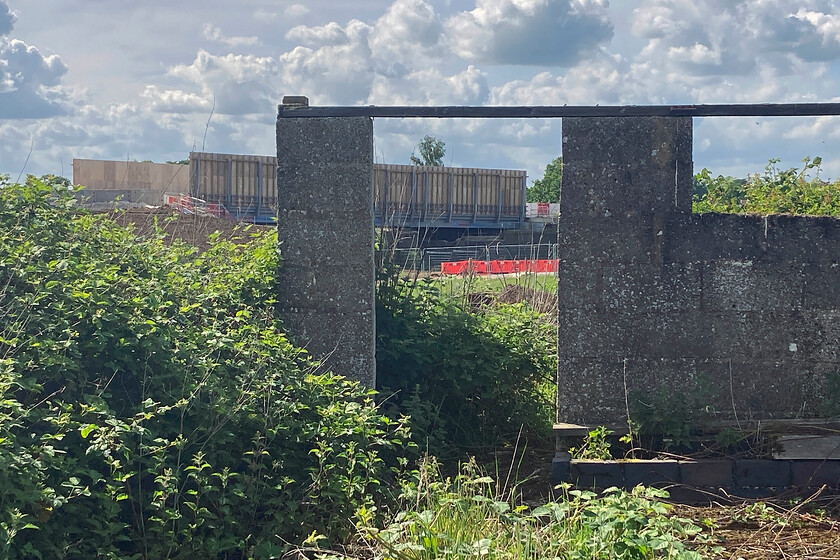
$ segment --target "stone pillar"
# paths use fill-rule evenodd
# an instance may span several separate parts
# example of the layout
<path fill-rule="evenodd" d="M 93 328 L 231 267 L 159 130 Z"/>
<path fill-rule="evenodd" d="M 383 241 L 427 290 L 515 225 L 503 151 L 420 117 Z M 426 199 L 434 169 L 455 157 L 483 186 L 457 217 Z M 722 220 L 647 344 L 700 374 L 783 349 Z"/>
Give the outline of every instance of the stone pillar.
<path fill-rule="evenodd" d="M 673 215 L 690 213 L 693 182 L 691 118 L 622 117 L 614 118 L 563 118 L 563 148 L 564 168 L 558 236 L 559 267 L 558 292 L 559 323 L 558 334 L 558 422 L 589 425 L 614 425 L 626 420 L 625 391 L 645 387 L 661 382 L 680 383 L 672 375 L 669 380 L 658 359 L 685 350 L 680 322 L 696 319 L 689 311 L 699 306 L 699 276 L 663 261 L 666 224 Z M 633 359 L 642 357 L 651 360 L 651 364 Z"/>
<path fill-rule="evenodd" d="M 375 385 L 375 299 L 373 185 L 373 127 L 371 118 L 293 118 L 294 108 L 309 104 L 305 97 L 285 97 L 277 122 L 278 237 L 282 258 L 279 274 L 279 310 L 294 343 L 304 347 L 329 370 L 355 380 L 372 389 Z"/>

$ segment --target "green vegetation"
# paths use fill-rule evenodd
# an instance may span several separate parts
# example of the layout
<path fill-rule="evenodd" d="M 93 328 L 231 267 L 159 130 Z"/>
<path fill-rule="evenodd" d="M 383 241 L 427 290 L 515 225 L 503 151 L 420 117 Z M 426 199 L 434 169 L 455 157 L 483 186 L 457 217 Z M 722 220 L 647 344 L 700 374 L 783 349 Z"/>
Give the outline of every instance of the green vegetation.
<path fill-rule="evenodd" d="M 420 158 L 416 157 L 413 152 L 410 158 L 411 164 L 419 166 L 444 166 L 445 148 L 445 144 L 442 140 L 426 135 L 418 144 L 417 149 L 420 154 Z"/>
<path fill-rule="evenodd" d="M 670 515 L 670 507 L 660 501 L 668 492 L 640 487 L 628 492 L 611 488 L 598 498 L 593 492 L 565 489 L 562 498 L 531 509 L 516 499 L 517 487 L 507 489 L 481 473 L 473 463 L 467 463 L 455 479 L 443 479 L 433 464 L 422 465 L 416 480 L 406 487 L 403 496 L 404 509 L 383 529 L 373 528 L 362 515 L 360 524 L 368 547 L 374 550 L 377 557 L 399 560 L 429 560 L 441 558 L 554 559 L 701 559 L 703 554 L 719 552 L 708 545 L 709 538 L 690 520 Z M 347 558 L 337 554 L 331 558 Z"/>
<path fill-rule="evenodd" d="M 420 443 L 439 453 L 456 448 L 490 446 L 512 441 L 522 429 L 539 436 L 547 436 L 553 421 L 556 365 L 556 338 L 554 326 L 524 304 L 490 306 L 474 311 L 465 300 L 442 294 L 434 279 L 412 280 L 400 275 L 398 270 L 387 268 L 379 275 L 377 292 L 377 377 L 388 406 L 411 416 L 413 432 Z"/>
<path fill-rule="evenodd" d="M 612 459 L 611 450 L 611 445 L 607 438 L 614 432 L 602 426 L 599 426 L 592 430 L 584 437 L 583 444 L 577 448 L 573 447 L 568 450 L 574 459 L 585 460 L 608 460 Z"/>
<path fill-rule="evenodd" d="M 206 252 L 177 241 L 166 244 L 159 228 L 142 238 L 103 215 L 93 215 L 76 208 L 71 187 L 30 177 L 23 186 L 0 179 L 0 555 L 12 559 L 278 558 L 303 545 L 309 558 L 354 558 L 699 558 L 707 549 L 698 526 L 670 514 L 662 492 L 638 488 L 630 492 L 611 490 L 601 497 L 572 490 L 536 509 L 524 504 L 513 473 L 505 483 L 491 481 L 469 462 L 455 479 L 445 478 L 431 459 L 416 464 L 416 440 L 436 454 L 512 442 L 519 434 L 545 436 L 552 420 L 556 358 L 554 327 L 526 304 L 470 307 L 464 299 L 444 293 L 434 281 L 411 281 L 386 268 L 380 275 L 378 301 L 378 375 L 385 388 L 377 406 L 375 393 L 332 374 L 316 374 L 315 364 L 288 340 L 274 309 L 275 271 L 280 264 L 275 235 L 242 233 L 242 239 L 227 241 L 214 234 Z M 415 434 L 409 433 L 405 412 L 411 414 Z"/>
<path fill-rule="evenodd" d="M 534 184 L 526 191 L 526 202 L 533 202 L 556 203 L 560 201 L 563 166 L 564 166 L 562 157 L 557 157 L 547 165 L 542 179 L 535 180 Z"/>
<path fill-rule="evenodd" d="M 776 165 L 781 160 L 771 159 L 762 174 L 755 173 L 744 180 L 721 176 L 713 177 L 706 168 L 696 175 L 693 208 L 694 213 L 714 212 L 771 214 L 782 213 L 823 216 L 840 216 L 840 180 L 830 183 L 819 179 L 821 157 L 805 157 L 802 170 L 795 168 L 780 170 Z"/>
<path fill-rule="evenodd" d="M 1 558 L 222 558 L 237 554 L 257 558 L 276 557 L 314 531 L 337 540 L 349 535 L 353 513 L 361 507 L 373 508 L 393 488 L 396 471 L 405 462 L 407 429 L 402 420 L 391 420 L 379 413 L 371 392 L 341 378 L 314 374 L 302 351 L 290 344 L 274 311 L 274 272 L 279 260 L 274 236 L 257 237 L 242 246 L 216 239 L 204 254 L 179 242 L 167 247 L 159 235 L 143 240 L 108 219 L 78 211 L 71 191 L 30 178 L 26 185 L 0 184 L 0 550 Z"/>
<path fill-rule="evenodd" d="M 552 273 L 521 273 L 519 274 L 512 274 L 489 276 L 474 275 L 442 276 L 437 279 L 437 283 L 442 294 L 454 297 L 463 297 L 471 293 L 500 292 L 511 286 L 517 286 L 549 293 L 556 294 L 557 288 L 557 276 Z"/>

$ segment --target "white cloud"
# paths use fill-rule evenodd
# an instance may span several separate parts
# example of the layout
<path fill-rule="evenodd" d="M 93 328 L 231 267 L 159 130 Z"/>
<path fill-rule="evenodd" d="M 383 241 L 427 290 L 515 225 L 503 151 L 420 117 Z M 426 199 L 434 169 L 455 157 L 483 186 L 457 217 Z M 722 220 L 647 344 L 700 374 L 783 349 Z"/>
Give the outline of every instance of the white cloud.
<path fill-rule="evenodd" d="M 571 68 L 563 74 L 557 75 L 547 71 L 539 73 L 527 80 L 513 80 L 493 88 L 490 97 L 490 105 L 560 105 L 569 104 L 578 105 L 632 103 L 631 79 L 627 74 L 626 64 L 620 56 L 602 52 L 596 56 Z"/>
<path fill-rule="evenodd" d="M 423 0 L 395 0 L 382 16 L 376 22 L 370 36 L 370 47 L 375 56 L 381 60 L 389 60 L 403 65 L 413 59 L 417 59 L 422 56 L 442 57 L 440 42 L 443 30 L 443 25 L 431 4 Z"/>
<path fill-rule="evenodd" d="M 835 13 L 828 13 L 801 8 L 791 17 L 801 23 L 805 23 L 801 31 L 802 42 L 797 54 L 806 60 L 837 60 L 840 56 L 840 17 Z"/>
<path fill-rule="evenodd" d="M 453 42 L 456 54 L 467 60 L 495 64 L 557 66 L 569 66 L 579 61 L 584 55 L 613 36 L 613 28 L 606 9 L 609 3 L 604 0 L 477 0 L 475 9 L 455 15 L 446 22 L 448 33 Z"/>
<path fill-rule="evenodd" d="M 378 63 L 371 50 L 368 38 L 373 27 L 358 20 L 352 20 L 345 26 L 331 25 L 314 28 L 296 28 L 299 35 L 309 37 L 311 47 L 299 46 L 279 56 L 278 61 L 284 93 L 306 95 L 315 103 L 325 104 L 338 103 L 354 104 L 363 102 L 368 96 L 375 77 Z"/>
<path fill-rule="evenodd" d="M 0 119 L 21 119 L 46 118 L 62 114 L 67 111 L 68 94 L 61 86 L 61 80 L 68 70 L 57 55 L 44 56 L 37 48 L 19 40 L 6 37 L 13 29 L 15 18 L 6 3 L 0 0 Z"/>
<path fill-rule="evenodd" d="M 305 5 L 301 4 L 293 4 L 284 9 L 284 14 L 288 17 L 295 18 L 304 16 L 310 13 L 310 11 Z"/>
<path fill-rule="evenodd" d="M 837 60 L 840 56 L 840 23 L 834 2 L 815 0 L 800 2 L 788 0 L 645 0 L 634 10 L 633 34 L 648 41 L 641 54 L 641 63 L 648 62 L 666 72 L 678 72 L 689 75 L 742 76 L 768 66 L 783 74 L 791 74 L 798 63 Z"/>
<path fill-rule="evenodd" d="M 256 45 L 259 41 L 258 37 L 254 36 L 243 37 L 241 36 L 234 36 L 230 37 L 223 34 L 220 28 L 209 23 L 204 23 L 203 28 L 203 35 L 205 39 L 221 43 L 231 47 L 249 46 Z"/>
<path fill-rule="evenodd" d="M 179 90 L 163 90 L 155 85 L 148 85 L 140 96 L 149 100 L 150 104 L 149 108 L 153 111 L 159 112 L 176 113 L 190 113 L 198 111 L 208 111 L 212 109 L 212 100 L 208 100 L 205 95 L 190 93 Z"/>
<path fill-rule="evenodd" d="M 471 64 L 466 70 L 450 76 L 446 76 L 436 69 L 428 69 L 412 72 L 397 81 L 390 80 L 380 75 L 376 76 L 368 100 L 368 104 L 391 105 L 447 105 L 458 104 L 475 105 L 482 104 L 487 98 L 489 90 L 485 75 Z"/>
<path fill-rule="evenodd" d="M 348 24 L 346 29 L 334 21 L 322 26 L 310 26 L 300 25 L 292 28 L 286 33 L 285 38 L 302 46 L 313 47 L 331 46 L 348 44 L 355 39 L 361 36 L 361 32 L 367 33 L 371 28 L 367 25 L 355 19 Z"/>
<path fill-rule="evenodd" d="M 176 89 L 161 89 L 154 85 L 147 86 L 142 95 L 150 102 L 152 110 L 163 112 L 187 113 L 194 112 L 207 112 L 215 101 L 215 112 L 220 114 L 241 115 L 256 113 L 274 113 L 273 106 L 277 96 L 272 83 L 277 70 L 273 59 L 269 57 L 258 57 L 251 55 L 215 55 L 201 49 L 191 64 L 177 65 L 169 69 L 168 74 L 183 81 L 192 91 Z"/>

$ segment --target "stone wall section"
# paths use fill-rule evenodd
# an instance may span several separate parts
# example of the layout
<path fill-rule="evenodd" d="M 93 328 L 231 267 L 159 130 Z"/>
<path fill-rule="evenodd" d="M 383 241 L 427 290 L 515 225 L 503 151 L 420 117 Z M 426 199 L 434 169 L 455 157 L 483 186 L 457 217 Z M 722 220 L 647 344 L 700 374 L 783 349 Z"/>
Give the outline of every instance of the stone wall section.
<path fill-rule="evenodd" d="M 785 216 L 694 215 L 690 212 L 693 183 L 691 118 L 623 117 L 618 118 L 566 118 L 563 122 L 564 173 L 559 226 L 559 314 L 558 421 L 588 425 L 615 425 L 627 421 L 626 395 L 636 390 L 655 392 L 663 386 L 674 392 L 707 391 L 710 395 L 709 410 L 726 420 L 814 417 L 826 395 L 826 374 L 840 370 L 840 219 Z"/>

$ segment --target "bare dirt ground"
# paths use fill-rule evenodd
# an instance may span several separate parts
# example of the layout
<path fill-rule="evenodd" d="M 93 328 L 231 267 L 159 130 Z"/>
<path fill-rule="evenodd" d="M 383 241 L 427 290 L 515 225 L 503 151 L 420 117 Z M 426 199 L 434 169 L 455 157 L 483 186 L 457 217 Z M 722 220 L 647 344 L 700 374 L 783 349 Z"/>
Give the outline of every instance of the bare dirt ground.
<path fill-rule="evenodd" d="M 745 501 L 739 504 L 698 507 L 678 505 L 673 508 L 675 514 L 692 519 L 703 527 L 705 521 L 714 526 L 708 531 L 722 551 L 720 558 L 752 560 L 781 559 L 789 558 L 819 560 L 840 558 L 840 499 L 836 496 L 815 497 L 794 503 L 782 500 L 764 501 Z"/>
<path fill-rule="evenodd" d="M 209 246 L 209 236 L 218 230 L 222 239 L 248 241 L 253 233 L 260 233 L 273 231 L 276 226 L 250 225 L 236 222 L 227 219 L 208 216 L 190 215 L 181 214 L 169 207 L 159 207 L 155 208 L 134 208 L 109 212 L 111 218 L 121 225 L 132 225 L 140 237 L 152 234 L 155 230 L 156 224 L 168 235 L 167 240 L 180 239 L 203 250 Z"/>

